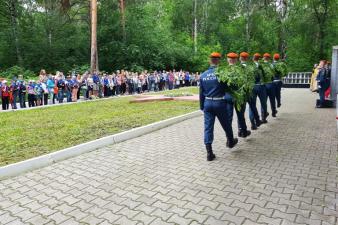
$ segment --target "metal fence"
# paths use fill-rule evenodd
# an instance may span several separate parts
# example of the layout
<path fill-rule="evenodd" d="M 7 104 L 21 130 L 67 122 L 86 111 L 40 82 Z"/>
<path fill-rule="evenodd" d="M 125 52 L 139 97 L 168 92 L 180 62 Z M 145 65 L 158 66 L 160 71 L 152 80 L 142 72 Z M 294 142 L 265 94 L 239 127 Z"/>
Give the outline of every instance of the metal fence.
<path fill-rule="evenodd" d="M 301 87 L 308 88 L 310 85 L 312 73 L 310 72 L 291 72 L 284 78 L 283 79 L 283 86 L 286 87 L 293 87 L 297 88 Z"/>

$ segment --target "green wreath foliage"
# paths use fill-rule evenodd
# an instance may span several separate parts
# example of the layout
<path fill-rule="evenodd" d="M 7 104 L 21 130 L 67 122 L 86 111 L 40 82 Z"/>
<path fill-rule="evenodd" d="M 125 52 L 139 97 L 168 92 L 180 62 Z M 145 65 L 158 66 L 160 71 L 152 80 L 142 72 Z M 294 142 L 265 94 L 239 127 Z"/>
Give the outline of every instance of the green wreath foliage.
<path fill-rule="evenodd" d="M 274 68 L 275 66 L 276 73 L 280 75 L 280 78 L 282 78 L 286 76 L 287 76 L 288 72 L 288 69 L 286 63 L 282 61 L 278 61 L 280 62 L 275 63 Z"/>
<path fill-rule="evenodd" d="M 274 77 L 275 73 L 274 69 L 271 63 L 269 62 L 263 62 L 265 61 L 261 62 L 260 64 L 262 67 L 264 73 L 263 76 L 263 81 L 264 83 L 268 83 L 272 82 Z"/>
<path fill-rule="evenodd" d="M 239 111 L 251 95 L 254 84 L 255 67 L 253 65 L 249 64 L 245 66 L 239 64 L 233 65 L 229 65 L 224 63 L 217 68 L 215 73 L 219 81 L 226 83 L 229 88 L 227 91 L 229 91 L 233 98 L 235 106 Z"/>

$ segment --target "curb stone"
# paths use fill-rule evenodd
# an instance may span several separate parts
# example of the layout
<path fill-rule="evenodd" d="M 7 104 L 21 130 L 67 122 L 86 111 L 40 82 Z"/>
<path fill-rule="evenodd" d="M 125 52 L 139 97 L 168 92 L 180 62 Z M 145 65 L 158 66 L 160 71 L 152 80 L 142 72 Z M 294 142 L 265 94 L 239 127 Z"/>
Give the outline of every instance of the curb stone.
<path fill-rule="evenodd" d="M 156 131 L 183 121 L 197 117 L 202 115 L 202 111 L 195 111 L 187 114 L 171 118 L 144 126 L 136 128 L 123 132 L 112 135 L 88 142 L 68 148 L 58 151 L 23 161 L 12 164 L 6 166 L 0 167 L 0 180 L 3 180 L 9 177 L 12 177 L 20 174 L 26 172 L 40 168 L 45 167 L 54 163 L 86 153 L 93 151 L 106 146 L 116 144 L 122 142 Z"/>

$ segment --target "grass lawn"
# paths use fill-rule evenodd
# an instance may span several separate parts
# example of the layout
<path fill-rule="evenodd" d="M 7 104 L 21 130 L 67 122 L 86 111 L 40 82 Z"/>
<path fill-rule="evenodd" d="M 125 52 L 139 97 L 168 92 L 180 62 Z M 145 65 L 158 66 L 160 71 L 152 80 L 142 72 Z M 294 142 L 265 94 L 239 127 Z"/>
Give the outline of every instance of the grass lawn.
<path fill-rule="evenodd" d="M 197 87 L 182 87 L 184 88 L 170 90 L 159 92 L 151 92 L 146 94 L 149 95 L 164 95 L 171 94 L 175 95 L 186 94 L 190 94 L 194 95 L 195 94 L 199 94 L 199 88 Z"/>
<path fill-rule="evenodd" d="M 126 97 L 99 101 L 90 101 L 82 103 L 30 110 L 19 111 L 4 113 L 0 113 L 0 166 L 20 161 L 62 149 L 82 143 L 151 123 L 198 110 L 198 102 L 192 102 L 175 101 L 161 102 L 137 103 L 128 103 L 132 97 Z M 198 92 L 198 88 L 188 88 L 168 92 L 179 93 L 183 92 L 192 94 Z"/>

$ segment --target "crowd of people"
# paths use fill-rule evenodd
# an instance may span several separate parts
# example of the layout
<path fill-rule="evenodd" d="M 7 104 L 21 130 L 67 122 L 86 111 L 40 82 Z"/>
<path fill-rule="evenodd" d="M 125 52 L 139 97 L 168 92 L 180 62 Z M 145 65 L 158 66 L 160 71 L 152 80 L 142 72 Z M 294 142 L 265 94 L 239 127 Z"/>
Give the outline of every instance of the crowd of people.
<path fill-rule="evenodd" d="M 45 70 L 41 70 L 37 80 L 33 80 L 25 81 L 21 75 L 14 77 L 10 83 L 6 80 L 0 81 L 0 92 L 2 103 L 2 109 L 7 111 L 10 107 L 13 109 L 18 109 L 17 102 L 20 108 L 33 107 L 51 104 L 67 102 L 77 102 L 82 95 L 85 100 L 107 97 L 125 95 L 140 94 L 145 92 L 169 90 L 176 89 L 185 86 L 199 86 L 199 73 L 192 73 L 184 71 L 158 71 L 152 72 L 144 71 L 140 73 L 123 70 L 119 70 L 112 74 L 100 73 L 95 71 L 92 73 L 87 72 L 81 75 L 73 73 L 66 75 L 57 71 L 55 75 L 47 74 Z M 28 106 L 25 104 L 28 100 Z"/>
<path fill-rule="evenodd" d="M 331 62 L 326 60 L 322 60 L 317 64 L 315 64 L 312 73 L 310 85 L 310 90 L 314 92 L 318 92 L 319 94 L 319 101 L 316 105 L 317 108 L 321 108 L 326 106 L 325 101 L 329 98 L 331 91 L 330 85 L 331 81 Z"/>
<path fill-rule="evenodd" d="M 246 106 L 248 103 L 249 109 L 249 114 L 252 130 L 256 130 L 261 125 L 268 122 L 267 119 L 269 115 L 267 103 L 269 99 L 272 118 L 277 116 L 277 108 L 281 107 L 281 96 L 282 78 L 287 75 L 287 67 L 285 62 L 281 58 L 279 54 L 274 54 L 273 57 L 268 53 L 264 53 L 263 57 L 258 53 L 254 54 L 251 60 L 249 53 L 243 52 L 239 55 L 233 52 L 226 55 L 226 65 L 222 64 L 220 53 L 215 52 L 210 55 L 210 68 L 200 75 L 200 108 L 204 113 L 204 143 L 206 148 L 208 161 L 214 160 L 216 156 L 213 152 L 212 145 L 214 138 L 214 128 L 215 118 L 217 117 L 226 135 L 227 139 L 226 147 L 232 148 L 237 145 L 238 140 L 233 133 L 232 123 L 234 108 L 237 115 L 238 132 L 238 136 L 244 138 L 248 137 L 251 133 L 247 126 L 245 115 Z M 260 101 L 261 109 L 259 114 L 256 104 L 258 98 Z"/>

